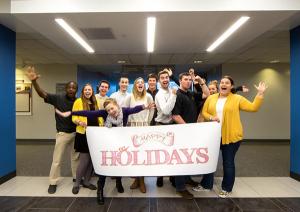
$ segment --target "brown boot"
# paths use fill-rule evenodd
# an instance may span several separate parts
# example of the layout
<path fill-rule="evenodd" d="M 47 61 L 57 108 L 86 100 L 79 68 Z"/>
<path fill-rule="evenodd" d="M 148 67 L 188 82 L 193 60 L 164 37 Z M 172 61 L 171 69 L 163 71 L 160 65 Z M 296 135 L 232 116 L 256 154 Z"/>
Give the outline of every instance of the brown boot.
<path fill-rule="evenodd" d="M 131 186 L 130 185 L 130 189 L 137 189 L 139 186 L 139 182 L 138 178 L 135 178 L 135 179 Z"/>
<path fill-rule="evenodd" d="M 142 193 L 146 193 L 146 187 L 144 181 L 144 177 L 139 177 L 139 186 L 140 190 Z"/>

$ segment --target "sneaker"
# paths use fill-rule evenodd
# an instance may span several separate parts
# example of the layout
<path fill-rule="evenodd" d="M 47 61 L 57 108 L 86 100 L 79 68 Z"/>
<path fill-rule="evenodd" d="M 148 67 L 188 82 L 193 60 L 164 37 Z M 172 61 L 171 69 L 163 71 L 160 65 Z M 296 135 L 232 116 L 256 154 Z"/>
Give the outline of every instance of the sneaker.
<path fill-rule="evenodd" d="M 193 187 L 197 187 L 199 183 L 198 183 L 195 181 L 191 179 L 188 179 L 190 180 L 186 180 L 188 181 L 184 184 L 192 186 Z"/>
<path fill-rule="evenodd" d="M 230 192 L 224 191 L 226 190 L 221 190 L 218 196 L 221 198 L 225 198 L 228 197 Z"/>
<path fill-rule="evenodd" d="M 49 185 L 48 190 L 49 195 L 50 194 L 54 194 L 56 191 L 57 185 Z"/>
<path fill-rule="evenodd" d="M 157 182 L 156 183 L 157 187 L 163 187 L 163 177 L 157 177 Z"/>
<path fill-rule="evenodd" d="M 199 184 L 198 186 L 192 188 L 192 190 L 197 192 L 204 191 L 210 191 L 211 189 L 204 188 L 204 187 Z"/>
<path fill-rule="evenodd" d="M 78 194 L 79 192 L 80 187 L 78 186 L 74 186 L 72 189 L 72 193 L 74 194 Z"/>
<path fill-rule="evenodd" d="M 194 197 L 192 193 L 191 194 L 188 190 L 184 190 L 182 191 L 177 191 L 176 193 L 180 195 L 181 197 L 185 199 L 192 200 Z"/>

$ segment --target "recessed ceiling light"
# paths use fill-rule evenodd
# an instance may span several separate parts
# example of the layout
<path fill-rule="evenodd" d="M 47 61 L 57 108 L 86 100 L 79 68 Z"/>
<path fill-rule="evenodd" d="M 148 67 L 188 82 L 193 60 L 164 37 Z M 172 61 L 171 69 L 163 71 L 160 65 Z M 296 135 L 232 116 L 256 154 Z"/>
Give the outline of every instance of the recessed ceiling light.
<path fill-rule="evenodd" d="M 274 60 L 270 61 L 270 63 L 279 63 L 281 61 L 277 60 Z"/>
<path fill-rule="evenodd" d="M 155 35 L 156 19 L 155 17 L 148 17 L 147 20 L 147 50 L 150 54 L 151 53 L 154 51 Z"/>
<path fill-rule="evenodd" d="M 83 47 L 90 53 L 94 53 L 95 52 L 93 48 L 76 32 L 66 21 L 60 18 L 56 18 L 55 20 L 68 34 L 72 37 Z"/>
<path fill-rule="evenodd" d="M 197 64 L 203 63 L 203 61 L 199 60 L 195 60 L 194 63 Z"/>
<path fill-rule="evenodd" d="M 231 35 L 245 23 L 251 17 L 246 16 L 242 16 L 242 17 L 238 19 L 235 23 L 226 30 L 215 42 L 208 47 L 206 51 L 209 52 L 211 52 L 216 48 L 222 43 Z"/>
<path fill-rule="evenodd" d="M 117 63 L 119 64 L 123 64 L 127 62 L 124 60 L 118 60 Z"/>

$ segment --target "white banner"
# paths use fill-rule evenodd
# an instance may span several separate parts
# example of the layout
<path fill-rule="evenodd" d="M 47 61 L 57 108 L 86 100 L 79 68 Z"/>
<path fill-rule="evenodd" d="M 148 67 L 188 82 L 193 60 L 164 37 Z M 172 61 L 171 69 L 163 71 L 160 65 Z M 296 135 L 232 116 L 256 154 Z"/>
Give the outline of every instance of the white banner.
<path fill-rule="evenodd" d="M 193 175 L 211 173 L 216 171 L 220 146 L 221 134 L 220 124 L 213 122 L 201 123 L 142 127 L 117 127 L 113 128 L 99 127 L 87 127 L 87 138 L 90 152 L 94 168 L 97 174 L 109 176 L 156 176 Z"/>

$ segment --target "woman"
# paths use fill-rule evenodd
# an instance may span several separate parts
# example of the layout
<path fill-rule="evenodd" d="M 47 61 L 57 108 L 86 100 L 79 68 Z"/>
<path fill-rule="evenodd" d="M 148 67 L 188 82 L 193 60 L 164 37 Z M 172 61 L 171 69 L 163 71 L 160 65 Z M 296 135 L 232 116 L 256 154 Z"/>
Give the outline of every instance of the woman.
<path fill-rule="evenodd" d="M 77 169 L 76 176 L 76 181 L 74 184 L 72 191 L 73 194 L 78 194 L 80 187 L 80 181 L 84 176 L 83 186 L 92 190 L 96 190 L 96 186 L 89 182 L 93 170 L 93 166 L 91 160 L 88 147 L 86 135 L 85 130 L 86 126 L 103 126 L 103 121 L 102 117 L 98 118 L 88 118 L 80 116 L 72 116 L 72 121 L 77 125 L 76 132 L 74 148 L 76 152 L 80 152 L 79 164 Z M 87 110 L 95 111 L 99 109 L 99 104 L 96 99 L 91 84 L 86 84 L 83 88 L 81 92 L 81 97 L 77 99 L 74 103 L 72 111 Z"/>
<path fill-rule="evenodd" d="M 240 111 L 255 112 L 259 109 L 262 103 L 265 91 L 267 87 L 264 82 L 260 82 L 258 86 L 254 86 L 257 90 L 257 94 L 253 102 L 248 101 L 247 99 L 239 95 L 232 93 L 234 82 L 230 76 L 224 76 L 221 80 L 219 87 L 219 93 L 214 94 L 209 96 L 204 105 L 202 112 L 203 117 L 208 121 L 215 121 L 220 122 L 222 126 L 221 131 L 221 148 L 223 160 L 223 173 L 222 189 L 218 196 L 223 198 L 227 197 L 232 190 L 234 184 L 235 178 L 235 168 L 234 159 L 243 138 L 243 132 L 242 125 L 240 119 Z M 210 185 L 205 185 L 212 188 L 213 180 L 213 174 L 211 174 L 205 178 Z"/>
<path fill-rule="evenodd" d="M 128 107 L 133 107 L 137 105 L 143 105 L 147 106 L 152 103 L 153 103 L 153 99 L 151 95 L 150 94 L 146 92 L 144 80 L 141 78 L 137 78 L 134 82 L 132 94 L 125 99 L 125 106 Z M 154 109 L 150 109 L 152 110 L 145 110 L 135 114 L 130 115 L 128 121 L 128 126 L 150 126 L 150 123 L 152 119 L 154 113 Z M 146 193 L 146 189 L 144 181 L 144 177 L 136 177 L 132 185 L 131 184 L 130 189 L 135 189 L 139 188 L 142 193 Z"/>

